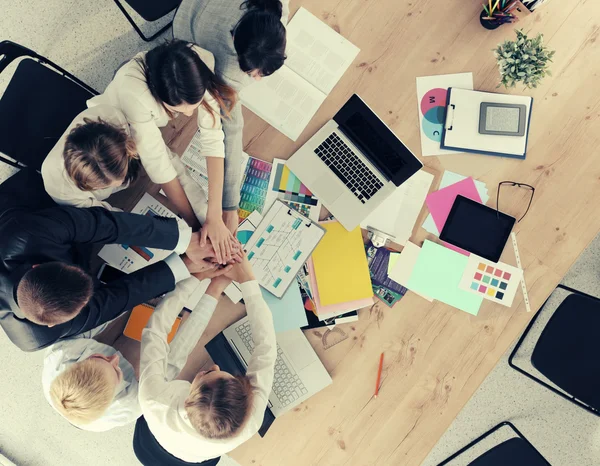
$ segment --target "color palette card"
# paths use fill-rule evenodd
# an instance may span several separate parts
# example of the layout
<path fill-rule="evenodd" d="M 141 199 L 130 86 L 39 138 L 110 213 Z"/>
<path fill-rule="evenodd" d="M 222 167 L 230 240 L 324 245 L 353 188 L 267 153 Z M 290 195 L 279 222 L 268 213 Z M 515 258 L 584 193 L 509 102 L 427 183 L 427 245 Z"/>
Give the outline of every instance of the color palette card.
<path fill-rule="evenodd" d="M 523 274 L 523 270 L 501 262 L 494 263 L 473 254 L 471 254 L 459 285 L 460 290 L 461 289 L 508 307 L 512 305 L 515 294 L 519 287 Z"/>
<path fill-rule="evenodd" d="M 425 241 L 407 283 L 405 285 L 408 289 L 418 293 L 443 302 L 473 315 L 477 315 L 483 299 L 482 295 L 473 294 L 458 287 L 469 259 L 470 258 L 431 241 Z"/>
<path fill-rule="evenodd" d="M 272 164 L 253 157 L 249 157 L 243 177 L 241 189 L 238 213 L 241 219 L 247 218 L 252 212 L 256 210 L 262 213 L 266 197 L 272 168 Z"/>

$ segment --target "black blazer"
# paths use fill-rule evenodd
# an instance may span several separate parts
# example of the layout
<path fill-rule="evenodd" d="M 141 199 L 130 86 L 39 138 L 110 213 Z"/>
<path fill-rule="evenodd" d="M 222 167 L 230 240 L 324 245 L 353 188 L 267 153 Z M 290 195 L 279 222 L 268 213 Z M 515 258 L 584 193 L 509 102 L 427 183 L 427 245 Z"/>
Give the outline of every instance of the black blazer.
<path fill-rule="evenodd" d="M 75 336 L 117 317 L 134 306 L 174 289 L 175 281 L 173 274 L 165 262 L 159 262 L 105 285 L 96 280 L 94 294 L 86 307 L 71 321 L 52 327 L 41 326 L 15 316 L 13 312 L 18 308 L 16 301 L 16 288 L 23 275 L 32 265 L 53 261 L 59 261 L 86 267 L 87 257 L 83 256 L 95 244 L 120 243 L 172 250 L 180 239 L 176 219 L 156 218 L 126 213 L 114 212 L 98 207 L 83 209 L 71 207 L 56 206 L 46 194 L 38 191 L 43 188 L 40 174 L 27 170 L 22 170 L 0 186 L 0 309 L 0 324 L 12 342 L 25 351 L 34 351 L 46 347 L 59 340 Z M 46 208 L 35 209 L 35 204 Z"/>

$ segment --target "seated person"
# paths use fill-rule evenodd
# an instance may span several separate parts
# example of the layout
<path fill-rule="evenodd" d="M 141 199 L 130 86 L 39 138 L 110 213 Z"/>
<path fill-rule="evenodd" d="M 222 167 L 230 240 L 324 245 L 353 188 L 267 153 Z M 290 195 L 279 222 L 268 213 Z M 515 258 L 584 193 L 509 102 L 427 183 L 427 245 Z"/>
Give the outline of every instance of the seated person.
<path fill-rule="evenodd" d="M 176 290 L 168 295 L 153 314 L 142 336 L 140 369 L 139 400 L 143 414 L 136 424 L 134 439 L 134 450 L 139 461 L 146 466 L 169 464 L 191 464 L 216 465 L 220 456 L 235 448 L 253 436 L 261 426 L 273 382 L 277 348 L 272 316 L 264 300 L 248 260 L 245 256 L 242 263 L 234 265 L 225 275 L 213 279 L 206 293 L 206 307 L 200 312 L 195 310 L 169 347 L 167 340 L 171 325 L 193 288 L 188 280 L 177 285 Z M 208 371 L 199 372 L 191 383 L 181 380 L 173 380 L 185 365 L 187 358 L 207 326 L 221 293 L 232 279 L 240 283 L 252 330 L 255 347 L 245 376 L 234 376 L 214 366 Z"/>
<path fill-rule="evenodd" d="M 138 176 L 140 164 L 137 148 L 125 115 L 119 109 L 106 105 L 99 105 L 82 111 L 74 120 L 43 162 L 41 171 L 46 191 L 57 204 L 78 207 L 103 207 L 115 211 L 122 211 L 105 201 L 111 195 L 128 187 Z M 206 196 L 200 186 L 192 180 L 179 158 L 175 155 L 171 161 L 175 169 L 179 181 L 189 199 L 196 199 L 191 205 L 200 224 L 205 222 L 207 206 Z"/>
<path fill-rule="evenodd" d="M 199 233 L 193 233 L 184 221 L 111 211 L 97 207 L 85 209 L 57 206 L 38 209 L 36 205 L 50 205 L 38 174 L 29 170 L 21 170 L 0 186 L 0 325 L 12 342 L 25 351 L 39 350 L 59 340 L 72 337 L 96 327 L 115 318 L 136 305 L 174 289 L 176 283 L 190 276 L 204 259 L 215 257 L 211 244 L 200 247 Z M 104 285 L 89 274 L 87 262 L 92 246 L 112 243 L 136 245 L 175 251 L 168 258 Z M 185 253 L 183 259 L 178 256 Z"/>
<path fill-rule="evenodd" d="M 217 76 L 238 92 L 263 76 L 269 76 L 283 66 L 285 60 L 286 36 L 285 24 L 287 24 L 289 13 L 289 0 L 183 0 L 179 6 L 173 21 L 173 37 L 195 44 L 214 55 L 214 71 Z M 224 220 L 230 230 L 234 232 L 237 228 L 237 218 L 235 214 L 240 198 L 239 187 L 241 176 L 241 161 L 243 146 L 242 137 L 244 124 L 241 105 L 237 105 L 231 109 L 231 117 L 223 120 L 223 130 L 225 138 L 225 182 L 223 196 L 223 204 Z"/>
<path fill-rule="evenodd" d="M 61 205 L 70 205 L 76 207 L 104 207 L 111 210 L 118 210 L 105 201 L 110 195 L 127 187 L 137 178 L 140 164 L 135 143 L 131 136 L 127 120 L 121 111 L 107 105 L 101 105 L 90 109 L 86 109 L 76 117 L 43 162 L 41 170 L 45 189 L 55 202 Z"/>
<path fill-rule="evenodd" d="M 178 158 L 167 147 L 160 130 L 180 113 L 190 117 L 197 111 L 197 121 L 200 131 L 200 154 L 206 158 L 208 177 L 208 208 L 205 223 L 202 230 L 202 240 L 210 239 L 216 253 L 217 260 L 223 264 L 230 260 L 235 238 L 223 221 L 222 200 L 224 184 L 234 183 L 230 189 L 239 190 L 240 179 L 231 180 L 224 178 L 224 149 L 221 112 L 226 118 L 238 99 L 235 91 L 214 74 L 212 70 L 214 59 L 210 53 L 184 41 L 170 41 L 162 44 L 147 52 L 139 53 L 117 71 L 113 79 L 104 92 L 88 101 L 88 106 L 108 105 L 120 110 L 129 123 L 141 162 L 151 180 L 162 187 L 167 196 L 190 226 L 196 228 L 198 223 L 190 201 L 177 176 L 177 172 L 172 161 Z M 234 212 L 237 226 L 237 212 Z"/>
<path fill-rule="evenodd" d="M 138 383 L 133 365 L 115 348 L 97 341 L 90 335 L 85 337 L 81 336 L 60 341 L 47 349 L 43 364 L 42 383 L 45 396 L 51 407 L 73 425 L 87 431 L 100 432 L 131 423 L 142 415 L 138 400 Z M 218 270 L 207 264 L 204 272 L 193 274 L 199 281 L 226 273 L 226 269 Z M 207 305 L 207 300 L 203 297 L 195 309 L 201 313 Z M 185 327 L 185 320 L 181 327 Z"/>

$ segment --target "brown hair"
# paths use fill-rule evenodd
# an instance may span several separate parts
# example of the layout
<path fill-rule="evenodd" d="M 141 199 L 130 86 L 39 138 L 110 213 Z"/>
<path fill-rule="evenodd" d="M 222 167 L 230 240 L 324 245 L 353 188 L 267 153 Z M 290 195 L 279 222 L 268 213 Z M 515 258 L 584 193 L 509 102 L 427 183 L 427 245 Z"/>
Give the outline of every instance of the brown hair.
<path fill-rule="evenodd" d="M 115 181 L 132 182 L 137 178 L 139 170 L 139 159 L 134 141 L 124 129 L 106 122 L 100 118 L 96 121 L 84 117 L 84 123 L 73 128 L 66 139 L 63 155 L 66 171 L 78 188 L 84 191 L 91 191 L 104 188 Z"/>
<path fill-rule="evenodd" d="M 92 359 L 87 359 L 70 366 L 53 380 L 50 387 L 50 397 L 54 406 L 63 416 L 76 425 L 84 425 L 101 418 L 113 401 L 115 393 L 115 386 L 98 363 Z"/>
<path fill-rule="evenodd" d="M 93 279 L 80 267 L 59 262 L 49 262 L 32 268 L 24 274 L 17 288 L 17 298 L 19 307 L 23 312 L 28 320 L 40 325 L 57 325 L 68 321 L 76 316 L 89 301 L 93 293 Z"/>
<path fill-rule="evenodd" d="M 192 426 L 204 437 L 212 439 L 223 439 L 232 437 L 240 431 L 249 416 L 253 398 L 253 388 L 247 376 L 232 376 L 234 377 L 218 378 L 207 383 L 202 383 L 193 388 L 185 402 L 185 408 Z"/>
<path fill-rule="evenodd" d="M 142 68 L 149 90 L 157 102 L 171 106 L 177 106 L 185 103 L 193 105 L 201 101 L 204 108 L 213 115 L 213 121 L 217 116 L 212 108 L 203 98 L 207 90 L 215 98 L 223 114 L 228 117 L 237 100 L 237 92 L 220 78 L 213 73 L 192 48 L 192 44 L 181 40 L 172 40 L 164 43 L 147 52 L 144 59 L 137 59 Z M 172 117 L 172 112 L 165 108 L 168 114 Z"/>

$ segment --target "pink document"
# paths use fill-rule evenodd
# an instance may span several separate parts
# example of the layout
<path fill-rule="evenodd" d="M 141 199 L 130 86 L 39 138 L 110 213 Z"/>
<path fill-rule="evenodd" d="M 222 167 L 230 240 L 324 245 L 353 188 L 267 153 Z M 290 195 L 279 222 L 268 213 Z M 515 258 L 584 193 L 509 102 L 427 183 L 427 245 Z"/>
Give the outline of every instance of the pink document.
<path fill-rule="evenodd" d="M 470 177 L 461 181 L 429 194 L 426 199 L 426 203 L 439 232 L 441 232 L 448 217 L 451 209 L 457 196 L 460 195 L 475 201 L 481 203 L 481 198 L 477 190 L 473 179 Z M 444 242 L 445 246 L 462 254 L 466 255 L 470 255 L 470 253 L 460 248 Z"/>

